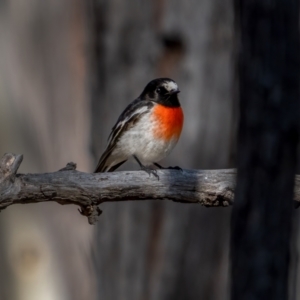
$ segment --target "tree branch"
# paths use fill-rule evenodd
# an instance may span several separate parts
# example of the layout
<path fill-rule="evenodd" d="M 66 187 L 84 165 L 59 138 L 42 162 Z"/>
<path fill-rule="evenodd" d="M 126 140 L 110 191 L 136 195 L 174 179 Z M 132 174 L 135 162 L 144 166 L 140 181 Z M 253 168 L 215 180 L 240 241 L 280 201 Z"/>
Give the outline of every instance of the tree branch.
<path fill-rule="evenodd" d="M 62 204 L 74 204 L 80 206 L 80 213 L 88 217 L 90 223 L 94 225 L 101 210 L 96 206 L 104 202 L 138 200 L 170 200 L 185 203 L 199 203 L 204 206 L 210 207 L 225 206 L 233 204 L 236 172 L 234 169 L 214 170 L 185 170 L 181 171 L 173 170 L 157 170 L 159 180 L 143 171 L 128 171 L 109 173 L 87 173 L 76 171 L 75 163 L 70 163 L 64 168 L 56 172 L 40 174 L 16 174 L 22 160 L 22 155 L 5 154 L 0 162 L 0 211 L 13 204 L 23 204 L 53 201 Z M 296 176 L 295 200 L 300 203 L 300 176 Z"/>

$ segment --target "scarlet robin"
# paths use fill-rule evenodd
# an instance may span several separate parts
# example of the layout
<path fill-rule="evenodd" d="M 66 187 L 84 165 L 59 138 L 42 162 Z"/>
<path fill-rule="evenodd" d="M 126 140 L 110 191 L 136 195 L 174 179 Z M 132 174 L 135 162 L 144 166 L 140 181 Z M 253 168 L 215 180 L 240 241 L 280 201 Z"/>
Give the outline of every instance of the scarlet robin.
<path fill-rule="evenodd" d="M 128 105 L 118 119 L 112 130 L 108 139 L 108 144 L 98 163 L 95 172 L 111 172 L 115 170 L 126 161 L 129 157 L 133 156 L 143 170 L 158 177 L 155 170 L 148 168 L 152 164 L 163 169 L 157 162 L 167 156 L 172 150 L 176 144 L 180 136 L 183 125 L 184 115 L 178 97 L 179 90 L 178 86 L 174 80 L 167 78 L 157 78 L 148 83 L 139 97 Z"/>

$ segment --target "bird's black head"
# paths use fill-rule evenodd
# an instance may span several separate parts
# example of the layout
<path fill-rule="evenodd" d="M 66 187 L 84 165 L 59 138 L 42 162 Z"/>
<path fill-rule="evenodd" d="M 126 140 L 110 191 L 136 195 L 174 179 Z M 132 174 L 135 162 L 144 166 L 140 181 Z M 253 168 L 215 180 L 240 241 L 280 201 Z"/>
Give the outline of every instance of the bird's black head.
<path fill-rule="evenodd" d="M 157 78 L 159 79 L 155 79 L 148 83 L 144 90 L 140 96 L 141 99 L 146 100 L 152 101 L 156 102 L 165 106 L 174 107 L 179 107 L 180 105 L 177 95 L 180 92 L 176 83 L 174 80 L 167 78 Z"/>

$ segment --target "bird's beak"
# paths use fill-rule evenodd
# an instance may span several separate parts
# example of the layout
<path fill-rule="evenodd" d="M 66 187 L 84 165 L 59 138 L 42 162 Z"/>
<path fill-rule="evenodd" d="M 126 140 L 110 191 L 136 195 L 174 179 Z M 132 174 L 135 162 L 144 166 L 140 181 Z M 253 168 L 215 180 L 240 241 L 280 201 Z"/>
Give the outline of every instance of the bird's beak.
<path fill-rule="evenodd" d="M 180 93 L 180 90 L 175 90 L 171 91 L 172 96 L 174 94 L 176 94 Z"/>

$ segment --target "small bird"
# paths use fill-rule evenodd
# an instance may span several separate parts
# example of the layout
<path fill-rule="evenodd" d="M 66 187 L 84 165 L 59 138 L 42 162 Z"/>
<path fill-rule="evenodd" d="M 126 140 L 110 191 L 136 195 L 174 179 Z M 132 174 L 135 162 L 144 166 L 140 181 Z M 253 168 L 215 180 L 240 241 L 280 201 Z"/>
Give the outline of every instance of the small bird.
<path fill-rule="evenodd" d="M 167 78 L 157 78 L 148 83 L 139 97 L 128 105 L 118 119 L 111 132 L 108 139 L 108 144 L 97 165 L 95 172 L 112 172 L 133 156 L 140 166 L 142 170 L 144 170 L 150 175 L 151 173 L 158 178 L 155 170 L 148 168 L 152 164 L 159 168 L 165 169 L 156 162 L 166 157 L 172 150 L 176 144 L 180 136 L 182 130 L 184 118 L 183 112 L 178 99 L 178 95 L 179 91 L 178 86 L 174 80 Z M 180 169 L 178 166 L 173 169 Z"/>

